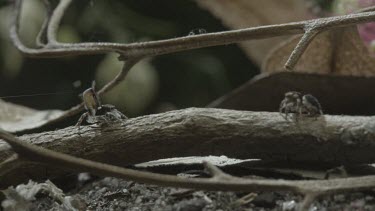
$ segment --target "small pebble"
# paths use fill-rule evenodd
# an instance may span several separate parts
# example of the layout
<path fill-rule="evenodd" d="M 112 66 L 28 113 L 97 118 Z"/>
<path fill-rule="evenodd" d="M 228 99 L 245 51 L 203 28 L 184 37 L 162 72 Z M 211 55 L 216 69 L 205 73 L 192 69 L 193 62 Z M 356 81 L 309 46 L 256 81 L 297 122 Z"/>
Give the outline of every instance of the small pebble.
<path fill-rule="evenodd" d="M 366 196 L 365 199 L 367 201 L 373 201 L 374 199 L 374 197 L 370 196 Z"/>
<path fill-rule="evenodd" d="M 344 202 L 345 200 L 345 195 L 341 194 L 337 195 L 335 195 L 334 198 L 335 201 L 338 202 Z"/>
<path fill-rule="evenodd" d="M 292 200 L 290 201 L 284 202 L 282 205 L 282 210 L 285 211 L 290 211 L 294 210 L 297 204 L 294 200 Z"/>

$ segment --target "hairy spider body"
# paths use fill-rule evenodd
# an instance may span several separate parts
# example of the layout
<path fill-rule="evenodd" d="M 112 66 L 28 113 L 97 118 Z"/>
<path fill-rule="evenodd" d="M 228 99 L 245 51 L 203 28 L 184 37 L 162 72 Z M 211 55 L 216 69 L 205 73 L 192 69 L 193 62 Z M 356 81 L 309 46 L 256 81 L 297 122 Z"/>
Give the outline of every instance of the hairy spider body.
<path fill-rule="evenodd" d="M 279 108 L 279 112 L 282 114 L 285 114 L 284 118 L 287 120 L 288 118 L 288 114 L 292 113 L 296 113 L 300 115 L 302 112 L 302 100 L 301 96 L 302 96 L 300 92 L 293 91 L 285 93 L 285 97 L 282 101 Z"/>
<path fill-rule="evenodd" d="M 88 89 L 83 92 L 82 97 L 84 104 L 85 108 L 89 113 L 91 116 L 95 116 L 97 110 L 100 109 L 101 105 L 99 98 L 94 88 L 95 84 L 94 81 L 92 87 Z"/>
<path fill-rule="evenodd" d="M 320 104 L 318 100 L 313 96 L 311 94 L 307 94 L 303 96 L 302 99 L 303 110 L 309 115 L 307 116 L 316 116 L 323 115 L 322 109 Z"/>
<path fill-rule="evenodd" d="M 284 117 L 287 121 L 289 113 L 296 114 L 296 117 L 299 117 L 303 115 L 301 114 L 307 114 L 307 116 L 312 117 L 316 117 L 323 114 L 321 106 L 319 102 L 315 97 L 310 94 L 303 95 L 299 92 L 294 91 L 290 91 L 290 92 L 285 93 L 285 96 L 280 105 L 279 111 L 280 113 L 286 115 L 282 117 Z M 298 120 L 297 118 L 295 119 Z"/>

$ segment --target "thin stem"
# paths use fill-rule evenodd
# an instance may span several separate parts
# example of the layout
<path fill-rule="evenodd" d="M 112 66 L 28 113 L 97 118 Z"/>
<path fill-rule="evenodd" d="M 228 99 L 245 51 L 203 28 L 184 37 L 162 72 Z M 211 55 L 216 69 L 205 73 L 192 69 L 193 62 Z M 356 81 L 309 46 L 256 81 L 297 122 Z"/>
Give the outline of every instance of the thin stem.
<path fill-rule="evenodd" d="M 207 171 L 208 171 L 210 175 L 214 177 L 217 176 L 224 175 L 225 173 L 219 169 L 219 168 L 212 164 L 206 161 L 205 161 L 202 163 L 206 170 Z"/>
<path fill-rule="evenodd" d="M 110 43 L 88 43 L 66 44 L 61 45 L 62 48 L 69 47 L 73 47 L 77 48 L 81 47 L 89 49 L 94 48 L 110 48 L 114 50 L 122 51 L 122 55 L 127 58 L 159 55 L 188 50 L 206 47 L 231 44 L 254 39 L 259 39 L 268 38 L 285 35 L 299 34 L 304 33 L 304 28 L 314 25 L 319 24 L 319 27 L 316 27 L 318 31 L 322 31 L 333 28 L 339 27 L 343 27 L 366 22 L 370 22 L 375 20 L 375 12 L 363 12 L 365 13 L 360 13 L 312 20 L 265 26 L 254 27 L 245 29 L 233 30 L 222 32 L 210 33 L 192 36 L 163 40 L 128 44 Z"/>
<path fill-rule="evenodd" d="M 21 40 L 19 36 L 19 32 L 20 20 L 22 6 L 23 0 L 14 0 L 14 12 L 11 19 L 10 38 L 17 49 L 27 56 L 33 57 L 52 58 L 64 56 L 84 55 L 97 54 L 112 52 L 116 52 L 117 50 L 106 47 L 97 48 L 97 47 L 90 48 L 72 47 L 69 50 L 69 47 L 59 48 L 60 47 L 55 48 L 51 48 L 47 46 L 44 48 L 38 49 L 30 48 L 24 45 Z"/>
<path fill-rule="evenodd" d="M 18 163 L 19 164 L 21 159 L 19 158 L 18 154 L 14 154 L 7 159 L 0 163 L 0 177 L 13 169 L 18 167 Z"/>
<path fill-rule="evenodd" d="M 6 165 L 10 163 L 13 163 L 14 161 L 19 159 L 19 158 L 18 154 L 14 154 L 12 155 L 1 163 L 0 164 L 1 166 Z"/>
<path fill-rule="evenodd" d="M 316 199 L 319 195 L 320 194 L 314 193 L 307 193 L 304 198 L 304 199 L 299 206 L 298 210 L 302 211 L 309 210 L 312 204 Z"/>
<path fill-rule="evenodd" d="M 46 9 L 46 17 L 37 36 L 36 41 L 37 46 L 39 47 L 43 47 L 48 44 L 47 33 L 47 28 L 49 24 L 50 19 L 52 15 L 53 11 L 50 3 L 49 0 L 43 0 L 43 3 Z"/>
<path fill-rule="evenodd" d="M 65 13 L 66 9 L 67 9 L 71 2 L 71 0 L 60 0 L 59 4 L 58 5 L 53 12 L 48 25 L 47 31 L 47 35 L 48 43 L 55 44 L 57 44 L 56 35 L 57 37 L 58 28 L 62 18 Z"/>
<path fill-rule="evenodd" d="M 356 24 L 373 21 L 375 18 L 375 12 L 371 11 L 351 14 L 343 16 L 339 16 L 312 20 L 273 25 L 255 27 L 244 29 L 213 33 L 156 41 L 126 44 L 114 43 L 58 43 L 56 40 L 56 35 L 60 21 L 66 9 L 72 0 L 61 0 L 52 15 L 47 28 L 47 38 L 51 45 L 41 49 L 35 49 L 29 48 L 23 45 L 18 36 L 19 18 L 22 0 L 16 0 L 15 6 L 15 10 L 11 32 L 11 38 L 13 42 L 20 51 L 29 56 L 38 57 L 53 57 L 116 52 L 120 53 L 123 57 L 128 59 L 159 55 L 188 50 L 219 45 L 225 45 L 247 40 L 273 37 L 277 36 L 304 33 L 304 29 L 312 26 L 312 29 L 307 30 L 289 58 L 284 67 L 288 70 L 292 70 L 313 38 L 319 33 L 325 30 L 337 27 L 343 27 Z"/>
<path fill-rule="evenodd" d="M 311 30 L 307 30 L 302 37 L 294 49 L 287 61 L 284 67 L 285 69 L 289 71 L 293 70 L 295 66 L 311 42 L 319 32 L 319 31 L 313 29 Z"/>
<path fill-rule="evenodd" d="M 128 44 L 99 42 L 95 43 L 57 43 L 55 38 L 58 26 L 65 11 L 71 0 L 61 0 L 51 17 L 47 31 L 49 40 L 56 43 L 41 49 L 35 49 L 29 48 L 23 45 L 18 36 L 19 18 L 22 0 L 15 0 L 15 9 L 11 31 L 11 39 L 17 48 L 26 55 L 34 57 L 54 57 L 78 55 L 100 54 L 104 53 L 113 52 L 121 53 L 124 58 L 136 58 L 166 54 L 200 48 L 237 43 L 243 41 L 254 39 L 260 39 L 286 35 L 299 34 L 304 33 L 304 29 L 310 26 L 314 26 L 318 33 L 328 29 L 339 27 L 343 27 L 368 22 L 375 21 L 375 11 L 357 13 L 341 16 L 331 17 L 312 20 L 273 25 L 255 27 L 244 29 L 196 35 L 164 40 L 156 41 L 133 43 Z M 290 61 L 290 67 L 298 60 L 299 57 L 297 53 Z M 299 49 L 307 47 L 308 43 L 307 44 Z"/>
<path fill-rule="evenodd" d="M 112 89 L 125 79 L 127 75 L 130 70 L 140 59 L 141 58 L 137 58 L 133 59 L 129 59 L 128 61 L 126 61 L 122 69 L 116 76 L 113 80 L 109 82 L 100 90 L 98 92 L 99 95 L 102 95 Z"/>
<path fill-rule="evenodd" d="M 155 56 L 160 55 L 183 51 L 215 46 L 232 44 L 253 39 L 259 39 L 268 38 L 285 35 L 290 35 L 303 33 L 303 29 L 304 25 L 303 22 L 295 22 L 293 23 L 289 23 L 277 25 L 272 25 L 249 28 L 247 29 L 233 30 L 221 32 L 209 33 L 192 36 L 188 36 L 177 38 L 155 41 L 125 44 L 113 43 L 84 43 L 70 44 L 66 43 L 61 45 L 62 48 L 70 47 L 94 48 L 102 48 L 104 47 L 114 49 L 120 51 L 124 58 Z"/>

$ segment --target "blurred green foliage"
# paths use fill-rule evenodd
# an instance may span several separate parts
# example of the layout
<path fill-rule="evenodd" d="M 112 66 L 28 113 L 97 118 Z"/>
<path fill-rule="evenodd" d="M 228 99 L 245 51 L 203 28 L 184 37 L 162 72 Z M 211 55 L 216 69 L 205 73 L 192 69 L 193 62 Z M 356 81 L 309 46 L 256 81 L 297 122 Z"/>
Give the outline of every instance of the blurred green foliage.
<path fill-rule="evenodd" d="M 318 6 L 324 10 L 329 11 L 331 11 L 334 0 L 314 0 Z"/>
<path fill-rule="evenodd" d="M 8 4 L 9 4 L 9 0 L 0 0 L 0 7 L 4 6 Z"/>
<path fill-rule="evenodd" d="M 133 116 L 177 108 L 196 106 L 203 106 L 240 85 L 260 72 L 236 45 L 228 45 L 189 51 L 155 57 L 136 65 L 125 82 L 102 99 L 107 103 L 112 103 L 116 105 L 128 115 Z M 178 0 L 173 1 L 131 0 L 124 1 L 116 0 L 81 0 L 74 1 L 64 16 L 58 36 L 59 40 L 65 42 L 103 42 L 101 41 L 128 43 L 140 41 L 155 40 L 186 36 L 194 29 L 201 28 L 208 32 L 213 32 L 227 30 L 222 24 L 209 13 L 199 8 L 194 1 Z M 54 92 L 70 92 L 66 94 L 39 97 L 13 98 L 8 100 L 40 109 L 55 108 L 66 109 L 80 102 L 78 94 L 91 85 L 91 80 L 97 80 L 99 87 L 112 78 L 122 66 L 112 55 L 102 55 L 71 57 L 54 59 L 34 59 L 22 57 L 9 42 L 8 35 L 8 25 L 11 8 L 4 5 L 0 10 L 0 96 Z M 21 27 L 22 38 L 28 46 L 33 46 L 33 41 L 43 20 L 45 12 L 39 0 L 27 0 L 23 8 L 22 22 Z M 59 1 L 53 0 L 54 5 Z M 1 1 L 0 6 L 5 4 Z"/>

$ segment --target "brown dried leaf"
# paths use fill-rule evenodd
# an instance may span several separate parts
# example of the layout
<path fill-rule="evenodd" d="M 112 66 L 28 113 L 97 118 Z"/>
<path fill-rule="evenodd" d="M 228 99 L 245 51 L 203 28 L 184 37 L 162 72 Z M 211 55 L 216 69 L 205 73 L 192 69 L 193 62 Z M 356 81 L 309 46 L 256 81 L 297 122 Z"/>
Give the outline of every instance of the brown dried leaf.
<path fill-rule="evenodd" d="M 48 110 L 40 111 L 23 106 L 7 102 L 0 100 L 0 128 L 1 128 L 9 132 L 16 132 L 37 127 L 41 125 L 51 119 L 53 119 L 62 114 L 64 112 L 57 110 Z"/>
<path fill-rule="evenodd" d="M 279 104 L 283 98 L 285 92 L 293 90 L 297 90 L 305 93 L 309 93 L 317 97 L 322 105 L 324 113 L 335 114 L 342 114 L 371 115 L 375 113 L 375 93 L 367 91 L 374 89 L 375 81 L 375 77 L 360 77 L 332 75 L 291 72 L 290 72 L 281 72 L 270 74 L 262 74 L 256 77 L 230 93 L 212 102 L 208 107 L 224 108 L 241 110 L 264 111 L 278 111 Z"/>
<path fill-rule="evenodd" d="M 304 53 L 294 69 L 299 72 L 325 74 L 345 75 L 358 76 L 373 76 L 375 73 L 375 57 L 369 53 L 367 48 L 359 36 L 357 29 L 355 26 L 349 27 L 332 30 L 322 33 L 316 36 Z M 273 50 L 265 61 L 262 67 L 262 72 L 270 74 L 271 73 L 283 71 L 283 67 L 289 56 L 298 42 L 301 36 L 296 36 L 277 47 Z"/>
<path fill-rule="evenodd" d="M 255 26 L 282 23 L 293 21 L 297 21 L 305 19 L 306 9 L 303 1 L 297 0 L 285 0 L 281 1 L 269 0 L 256 1 L 242 0 L 196 0 L 197 4 L 203 8 L 209 11 L 223 22 L 227 26 L 232 29 L 237 29 Z M 240 45 L 251 59 L 256 63 L 260 65 L 265 57 L 273 47 L 285 39 L 285 37 L 272 38 L 272 39 L 243 42 Z"/>
<path fill-rule="evenodd" d="M 335 56 L 332 62 L 334 65 L 332 68 L 332 72 L 336 74 L 344 75 L 361 76 L 375 76 L 375 56 L 370 54 L 367 48 L 364 43 L 361 39 L 358 33 L 357 27 L 350 27 L 348 28 L 344 28 L 336 32 L 335 37 L 336 43 L 336 47 L 334 51 Z"/>

